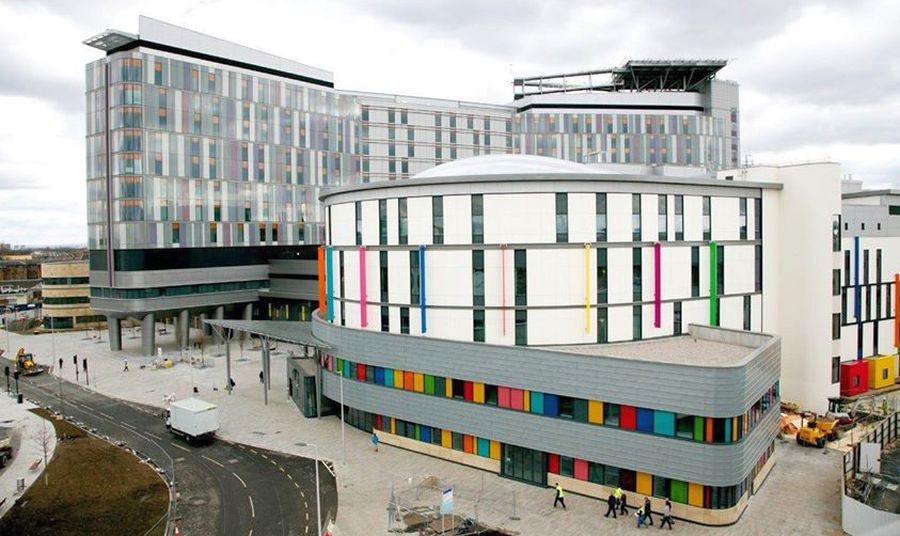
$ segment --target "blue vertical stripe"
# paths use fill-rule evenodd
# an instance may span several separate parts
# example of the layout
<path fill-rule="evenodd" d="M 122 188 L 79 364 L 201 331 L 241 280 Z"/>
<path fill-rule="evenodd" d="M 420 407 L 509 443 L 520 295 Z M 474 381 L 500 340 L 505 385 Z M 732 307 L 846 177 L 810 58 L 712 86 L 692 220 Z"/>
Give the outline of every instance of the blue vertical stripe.
<path fill-rule="evenodd" d="M 424 333 L 427 331 L 426 298 L 426 280 L 425 249 L 424 245 L 419 245 L 419 287 L 421 326 L 421 332 Z"/>
<path fill-rule="evenodd" d="M 326 246 L 325 252 L 326 270 L 325 278 L 326 282 L 326 312 L 327 310 L 326 320 L 330 322 L 334 320 L 334 304 L 333 265 L 333 246 Z"/>
<path fill-rule="evenodd" d="M 862 344 L 861 340 L 863 335 L 863 326 L 861 322 L 861 299 L 860 276 L 860 236 L 854 237 L 854 313 L 857 324 L 857 359 L 861 360 L 863 356 L 862 353 Z"/>

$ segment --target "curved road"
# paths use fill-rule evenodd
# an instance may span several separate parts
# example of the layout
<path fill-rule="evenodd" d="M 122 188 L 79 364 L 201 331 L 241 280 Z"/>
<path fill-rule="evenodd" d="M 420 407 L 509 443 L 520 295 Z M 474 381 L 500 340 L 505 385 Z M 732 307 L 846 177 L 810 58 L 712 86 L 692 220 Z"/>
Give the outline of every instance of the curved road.
<path fill-rule="evenodd" d="M 65 381 L 61 383 L 63 396 L 60 404 L 60 383 L 56 377 L 45 373 L 31 378 L 19 378 L 19 389 L 28 398 L 57 410 L 61 408 L 66 416 L 96 433 L 123 442 L 162 469 L 171 482 L 173 474 L 177 496 L 175 517 L 184 536 L 212 534 L 243 536 L 316 535 L 316 494 L 314 461 L 217 439 L 210 445 L 194 447 L 167 432 L 159 409 L 145 407 L 100 395 Z M 323 462 L 319 467 L 322 498 L 322 521 L 335 518 L 337 501 L 335 480 L 328 466 Z"/>

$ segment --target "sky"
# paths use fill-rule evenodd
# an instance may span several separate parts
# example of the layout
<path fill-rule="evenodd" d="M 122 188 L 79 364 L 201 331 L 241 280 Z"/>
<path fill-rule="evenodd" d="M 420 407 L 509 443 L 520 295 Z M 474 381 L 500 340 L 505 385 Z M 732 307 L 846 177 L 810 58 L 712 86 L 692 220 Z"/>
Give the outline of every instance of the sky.
<path fill-rule="evenodd" d="M 900 2 L 884 0 L 827 1 L 783 0 L 712 1 L 618 0 L 338 0 L 318 1 L 296 0 L 136 0 L 110 2 L 98 0 L 0 0 L 0 242 L 35 245 L 86 244 L 84 113 L 84 65 L 103 56 L 80 42 L 108 28 L 137 33 L 139 13 L 334 72 L 337 88 L 495 103 L 510 102 L 512 77 L 610 67 L 631 59 L 723 58 L 731 62 L 717 76 L 740 83 L 742 154 L 757 164 L 830 160 L 842 163 L 842 171 L 870 187 L 900 186 L 900 30 Z"/>

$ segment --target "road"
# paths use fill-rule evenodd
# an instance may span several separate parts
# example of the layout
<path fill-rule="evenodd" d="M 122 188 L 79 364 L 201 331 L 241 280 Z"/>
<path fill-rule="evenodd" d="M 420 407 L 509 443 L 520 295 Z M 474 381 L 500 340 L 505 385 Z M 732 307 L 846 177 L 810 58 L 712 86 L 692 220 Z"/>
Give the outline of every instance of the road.
<path fill-rule="evenodd" d="M 316 504 L 315 465 L 313 460 L 274 452 L 217 439 L 212 444 L 194 447 L 167 432 L 159 409 L 146 407 L 107 397 L 45 373 L 34 377 L 19 379 L 19 390 L 29 399 L 63 412 L 67 417 L 100 435 L 123 442 L 162 469 L 170 480 L 174 477 L 177 496 L 175 517 L 183 535 L 217 534 L 241 536 L 316 535 Z M 326 464 L 319 464 L 319 473 L 322 496 L 322 520 L 335 519 L 337 500 L 335 480 Z M 62 389 L 62 404 L 59 395 Z"/>

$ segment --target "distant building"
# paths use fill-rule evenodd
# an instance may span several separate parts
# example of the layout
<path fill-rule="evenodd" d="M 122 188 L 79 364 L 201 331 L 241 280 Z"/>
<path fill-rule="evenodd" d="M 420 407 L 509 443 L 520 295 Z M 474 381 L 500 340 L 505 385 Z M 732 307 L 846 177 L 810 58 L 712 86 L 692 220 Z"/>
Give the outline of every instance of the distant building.
<path fill-rule="evenodd" d="M 43 293 L 43 323 L 45 329 L 64 329 L 97 327 L 106 322 L 105 316 L 96 314 L 90 306 L 88 267 L 88 261 L 77 261 L 73 262 L 63 262 L 45 263 L 41 265 L 41 269 Z"/>

